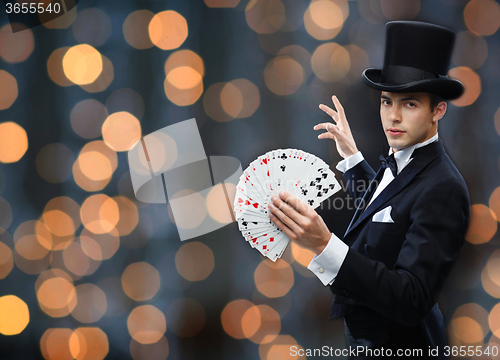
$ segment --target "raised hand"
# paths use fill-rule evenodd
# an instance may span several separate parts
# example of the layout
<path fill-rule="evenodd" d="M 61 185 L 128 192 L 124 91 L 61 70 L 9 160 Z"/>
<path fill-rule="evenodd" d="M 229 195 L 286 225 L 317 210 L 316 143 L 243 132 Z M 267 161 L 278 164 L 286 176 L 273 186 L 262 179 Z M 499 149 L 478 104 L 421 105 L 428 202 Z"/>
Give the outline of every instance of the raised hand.
<path fill-rule="evenodd" d="M 325 139 L 327 138 L 335 140 L 338 153 L 344 159 L 358 152 L 358 150 L 345 115 L 344 109 L 336 96 L 331 96 L 337 112 L 324 104 L 320 104 L 318 107 L 333 118 L 335 124 L 329 123 L 331 122 L 317 124 L 312 129 L 317 130 L 323 129 L 328 131 L 317 136 L 320 139 Z"/>

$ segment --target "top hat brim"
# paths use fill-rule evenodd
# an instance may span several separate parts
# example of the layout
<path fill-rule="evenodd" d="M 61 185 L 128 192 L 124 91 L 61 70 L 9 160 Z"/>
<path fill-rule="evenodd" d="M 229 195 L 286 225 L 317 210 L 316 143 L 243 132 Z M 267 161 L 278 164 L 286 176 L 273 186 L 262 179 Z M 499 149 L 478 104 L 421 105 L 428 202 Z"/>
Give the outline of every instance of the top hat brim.
<path fill-rule="evenodd" d="M 369 68 L 363 71 L 362 77 L 365 84 L 370 87 L 378 90 L 397 93 L 418 92 L 425 92 L 437 95 L 444 100 L 453 100 L 458 98 L 464 93 L 464 85 L 458 80 L 442 76 L 438 78 L 417 80 L 401 84 L 389 84 L 381 82 L 382 74 L 382 70 L 375 68 Z"/>

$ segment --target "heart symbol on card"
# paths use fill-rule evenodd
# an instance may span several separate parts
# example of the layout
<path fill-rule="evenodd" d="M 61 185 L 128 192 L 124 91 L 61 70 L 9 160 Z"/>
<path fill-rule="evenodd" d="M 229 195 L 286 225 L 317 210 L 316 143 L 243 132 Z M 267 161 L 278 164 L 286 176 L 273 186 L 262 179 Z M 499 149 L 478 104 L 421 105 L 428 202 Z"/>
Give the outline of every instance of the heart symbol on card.
<path fill-rule="evenodd" d="M 251 203 L 247 200 L 245 200 L 244 204 L 246 205 L 250 205 Z"/>
<path fill-rule="evenodd" d="M 242 203 L 244 201 L 240 198 L 238 198 L 238 203 Z"/>
<path fill-rule="evenodd" d="M 253 203 L 255 204 L 251 204 L 255 207 L 253 208 L 258 208 L 259 204 L 257 203 Z"/>

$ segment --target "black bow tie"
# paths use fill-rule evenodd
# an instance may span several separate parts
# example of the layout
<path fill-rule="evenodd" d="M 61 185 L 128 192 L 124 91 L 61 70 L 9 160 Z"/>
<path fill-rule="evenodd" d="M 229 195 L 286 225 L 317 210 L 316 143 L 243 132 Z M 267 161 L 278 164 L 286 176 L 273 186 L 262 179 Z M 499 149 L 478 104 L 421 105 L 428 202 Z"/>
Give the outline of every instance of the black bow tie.
<path fill-rule="evenodd" d="M 379 158 L 381 162 L 384 169 L 388 167 L 391 171 L 394 177 L 396 177 L 397 173 L 397 164 L 395 160 L 393 152 L 390 156 L 386 157 L 383 153 L 381 149 L 380 150 L 380 154 Z"/>

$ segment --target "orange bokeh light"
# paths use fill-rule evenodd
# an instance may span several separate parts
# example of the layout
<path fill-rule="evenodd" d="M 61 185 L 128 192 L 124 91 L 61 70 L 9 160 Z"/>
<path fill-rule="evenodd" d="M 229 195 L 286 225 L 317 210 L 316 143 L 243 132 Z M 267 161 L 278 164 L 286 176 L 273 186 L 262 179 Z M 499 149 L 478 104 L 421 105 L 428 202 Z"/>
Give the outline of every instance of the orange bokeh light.
<path fill-rule="evenodd" d="M 146 49 L 150 48 L 155 45 L 151 41 L 149 34 L 149 24 L 153 18 L 155 14 L 148 10 L 143 9 L 135 11 L 129 14 L 125 20 L 122 27 L 124 37 L 127 43 L 133 47 L 137 49 Z"/>
<path fill-rule="evenodd" d="M 139 120 L 133 115 L 125 111 L 110 114 L 102 126 L 102 133 L 104 142 L 111 148 L 116 151 L 128 151 L 134 143 L 135 144 L 141 137 L 141 126 Z"/>
<path fill-rule="evenodd" d="M 103 316 L 107 309 L 107 301 L 105 293 L 97 286 L 90 283 L 80 284 L 73 289 L 70 296 L 74 296 L 77 300 L 76 304 L 71 311 L 71 315 L 77 320 L 83 323 L 90 323 L 98 321 Z"/>
<path fill-rule="evenodd" d="M 32 53 L 35 47 L 34 36 L 32 30 L 18 23 L 17 22 L 16 27 L 22 26 L 24 30 L 13 33 L 11 25 L 9 24 L 4 25 L 0 30 L 0 58 L 9 63 L 17 63 L 25 61 Z"/>
<path fill-rule="evenodd" d="M 300 63 L 288 56 L 278 56 L 270 61 L 266 66 L 264 70 L 264 80 L 266 85 L 269 90 L 278 95 L 289 95 L 295 93 L 304 82 L 304 71 Z"/>
<path fill-rule="evenodd" d="M 492 0 L 470 0 L 464 10 L 464 17 L 465 23 L 469 30 L 477 35 L 492 35 L 500 28 L 500 5 L 496 2 Z"/>
<path fill-rule="evenodd" d="M 103 69 L 103 64 L 101 54 L 93 47 L 87 44 L 83 44 L 79 45 L 76 45 L 68 49 L 64 55 L 62 62 L 64 73 L 69 80 L 78 85 L 85 85 L 94 82 L 100 75 Z"/>
<path fill-rule="evenodd" d="M 274 309 L 267 305 L 256 305 L 246 311 L 242 318 L 242 326 L 243 332 L 248 339 L 253 342 L 259 344 L 264 344 L 273 341 L 279 333 L 281 329 L 281 322 L 279 314 Z"/>
<path fill-rule="evenodd" d="M 351 65 L 349 52 L 342 46 L 336 43 L 327 43 L 319 46 L 314 52 L 311 59 L 313 71 L 318 78 L 325 82 L 336 82 L 341 80 L 348 74 Z"/>
<path fill-rule="evenodd" d="M 6 122 L 0 123 L 0 163 L 11 163 L 19 161 L 27 151 L 28 147 L 28 139 L 27 134 L 23 127 L 14 122 L 10 121 Z"/>
<path fill-rule="evenodd" d="M 304 15 L 304 23 L 307 33 L 317 40 L 329 40 L 334 38 L 339 33 L 343 26 L 345 20 L 349 14 L 349 7 L 346 0 L 312 0 Z"/>
<path fill-rule="evenodd" d="M 107 89 L 114 79 L 114 69 L 113 64 L 110 59 L 105 56 L 101 54 L 102 60 L 102 70 L 98 77 L 92 82 L 88 84 L 80 84 L 80 87 L 87 92 L 92 93 L 102 92 Z"/>
<path fill-rule="evenodd" d="M 254 113 L 260 105 L 260 94 L 258 88 L 253 83 L 246 79 L 235 79 L 225 84 L 220 93 L 220 102 L 223 110 L 233 118 L 247 118 L 254 114 Z"/>
<path fill-rule="evenodd" d="M 142 344 L 151 344 L 159 341 L 162 337 L 166 330 L 167 326 L 164 314 L 154 306 L 150 305 L 141 305 L 143 306 L 136 307 L 130 314 L 127 320 L 127 326 L 130 334 L 134 340 Z"/>
<path fill-rule="evenodd" d="M 40 341 L 40 346 L 43 357 L 47 360 L 75 360 L 70 350 L 70 339 L 73 333 L 72 329 L 66 328 L 48 328 L 44 333 Z"/>
<path fill-rule="evenodd" d="M 28 324 L 30 319 L 28 307 L 24 301 L 16 296 L 12 295 L 8 295 L 0 297 L 0 333 L 4 335 L 16 335 L 22 332 Z"/>
<path fill-rule="evenodd" d="M 2 242 L 0 242 L 0 279 L 2 279 L 6 278 L 11 271 L 14 265 L 12 250 L 5 244 Z"/>
<path fill-rule="evenodd" d="M 497 220 L 500 220 L 500 187 L 497 187 L 492 193 L 489 199 L 489 208 L 495 213 Z"/>
<path fill-rule="evenodd" d="M 152 43 L 163 50 L 171 50 L 180 47 L 186 39 L 188 35 L 188 27 L 186 19 L 176 11 L 169 10 L 167 11 L 163 11 L 155 15 L 150 22 L 148 28 L 150 38 Z"/>
<path fill-rule="evenodd" d="M 451 69 L 448 73 L 449 77 L 457 79 L 463 83 L 465 87 L 464 93 L 461 97 L 451 102 L 457 106 L 466 106 L 470 105 L 476 101 L 480 94 L 482 89 L 481 80 L 478 74 L 468 67 L 463 66 Z"/>
<path fill-rule="evenodd" d="M 97 140 L 89 143 L 84 146 L 80 152 L 79 156 L 73 165 L 72 171 L 75 182 L 83 189 L 87 191 L 96 191 L 101 190 L 109 183 L 112 174 L 116 169 L 118 163 L 116 152 L 110 148 L 102 141 Z M 109 170 L 106 166 L 102 167 L 103 160 L 98 165 L 87 161 L 83 163 L 83 169 L 78 158 L 88 152 L 97 152 L 103 155 L 108 159 L 111 166 L 111 174 L 108 173 L 109 177 L 102 180 L 93 180 L 84 174 L 88 174 L 96 178 L 102 178 L 103 176 L 99 171 L 100 169 Z"/>
<path fill-rule="evenodd" d="M 124 292 L 132 299 L 136 301 L 144 301 L 149 300 L 155 296 L 160 288 L 160 279 L 159 272 L 151 265 L 145 262 L 139 262 L 128 265 L 121 277 L 121 281 Z"/>
<path fill-rule="evenodd" d="M 313 252 L 307 249 L 305 249 L 292 242 L 291 244 L 292 248 L 292 255 L 295 261 L 296 261 L 303 266 L 306 267 L 308 266 L 314 256 Z"/>
<path fill-rule="evenodd" d="M 167 358 L 169 354 L 169 348 L 168 341 L 163 335 L 158 342 L 150 344 L 142 344 L 132 339 L 130 343 L 130 352 L 133 360 L 163 360 Z"/>
<path fill-rule="evenodd" d="M 106 195 L 102 194 L 97 194 L 87 198 L 81 208 L 80 213 L 83 225 L 92 232 L 96 234 L 102 234 L 111 232 L 115 227 L 119 220 L 119 210 L 118 206 L 114 200 Z"/>
<path fill-rule="evenodd" d="M 49 57 L 47 61 L 47 68 L 49 76 L 53 82 L 60 86 L 66 87 L 74 85 L 72 81 L 68 79 L 64 72 L 63 65 L 62 61 L 66 53 L 71 47 L 62 47 L 53 51 Z"/>
<path fill-rule="evenodd" d="M 79 327 L 71 335 L 68 341 L 71 354 L 75 360 L 103 360 L 107 355 L 109 351 L 109 344 L 107 336 L 100 328 L 94 327 Z"/>
<path fill-rule="evenodd" d="M 4 110 L 9 108 L 14 102 L 18 96 L 18 89 L 17 80 L 11 74 L 4 70 L 0 70 L 0 82 L 2 85 L 0 88 L 0 110 Z"/>
<path fill-rule="evenodd" d="M 212 250 L 204 244 L 200 242 L 189 242 L 189 243 L 182 245 L 177 252 L 175 258 L 175 265 L 180 275 L 184 278 L 190 281 L 200 281 L 206 279 L 214 269 L 214 256 Z"/>
<path fill-rule="evenodd" d="M 480 244 L 488 242 L 495 234 L 497 230 L 497 219 L 495 213 L 488 207 L 484 205 L 480 204 L 476 204 L 471 206 L 471 217 L 470 222 L 465 238 L 468 241 L 473 244 Z"/>
<path fill-rule="evenodd" d="M 288 293 L 294 284 L 294 276 L 292 267 L 285 261 L 279 258 L 275 263 L 268 260 L 264 260 L 259 264 L 254 273 L 254 279 L 257 289 L 264 295 L 270 298 L 282 297 Z"/>
<path fill-rule="evenodd" d="M 222 312 L 221 317 L 222 326 L 227 334 L 236 339 L 242 339 L 246 338 L 242 325 L 242 319 L 248 309 L 252 308 L 255 305 L 249 301 L 245 299 L 241 299 L 232 301 L 225 306 Z"/>
<path fill-rule="evenodd" d="M 94 99 L 88 99 L 78 102 L 72 109 L 70 116 L 71 125 L 75 133 L 86 139 L 92 139 L 100 136 L 101 134 L 102 125 L 108 116 L 108 110 L 102 103 Z"/>
<path fill-rule="evenodd" d="M 76 305 L 77 300 L 74 293 L 74 287 L 71 280 L 64 277 L 52 277 L 42 282 L 36 293 L 41 309 L 51 317 L 63 317 L 69 315 L 70 311 L 72 311 Z M 53 275 L 45 275 L 49 277 Z"/>

